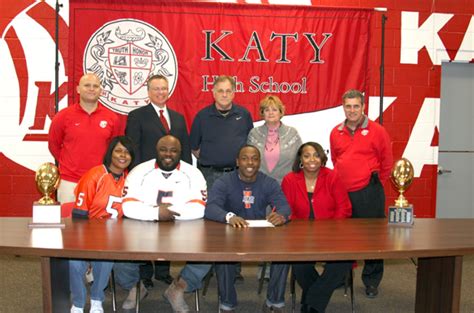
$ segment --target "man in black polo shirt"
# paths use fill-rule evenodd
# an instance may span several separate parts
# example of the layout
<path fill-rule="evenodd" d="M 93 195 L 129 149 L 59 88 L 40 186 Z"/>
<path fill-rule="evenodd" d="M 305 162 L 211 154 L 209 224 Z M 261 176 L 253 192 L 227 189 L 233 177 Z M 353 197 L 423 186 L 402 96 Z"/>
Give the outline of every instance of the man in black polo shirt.
<path fill-rule="evenodd" d="M 193 122 L 190 135 L 191 147 L 193 155 L 198 159 L 198 167 L 202 172 L 207 182 L 208 191 L 210 190 L 215 180 L 225 173 L 234 170 L 236 166 L 235 161 L 237 157 L 239 149 L 246 144 L 248 134 L 253 127 L 252 119 L 248 110 L 232 102 L 235 95 L 235 80 L 229 76 L 220 76 L 214 81 L 213 88 L 213 94 L 215 102 L 199 111 Z"/>
<path fill-rule="evenodd" d="M 253 122 L 249 111 L 243 107 L 233 103 L 236 86 L 235 80 L 229 76 L 220 76 L 214 80 L 213 87 L 213 91 L 214 103 L 200 110 L 196 116 L 193 122 L 190 134 L 191 149 L 193 154 L 198 160 L 198 166 L 206 180 L 208 190 L 210 190 L 214 182 L 226 172 L 232 171 L 236 169 L 236 161 L 240 148 L 246 144 L 248 135 L 253 126 Z M 243 280 L 240 270 L 240 263 L 236 268 L 236 280 Z"/>

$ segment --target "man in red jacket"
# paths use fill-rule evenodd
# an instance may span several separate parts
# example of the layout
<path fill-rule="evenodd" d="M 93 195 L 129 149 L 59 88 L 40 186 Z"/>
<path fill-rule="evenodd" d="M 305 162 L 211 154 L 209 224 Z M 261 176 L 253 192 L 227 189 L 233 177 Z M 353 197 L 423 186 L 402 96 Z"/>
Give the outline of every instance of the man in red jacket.
<path fill-rule="evenodd" d="M 48 138 L 48 147 L 52 155 L 59 163 L 59 168 L 61 176 L 61 181 L 58 190 L 58 201 L 62 203 L 75 201 L 74 189 L 81 177 L 91 168 L 102 163 L 103 157 L 112 138 L 121 134 L 118 116 L 113 112 L 98 103 L 102 89 L 100 79 L 94 74 L 90 73 L 82 76 L 77 87 L 77 91 L 80 97 L 80 102 L 58 112 L 52 121 Z"/>
<path fill-rule="evenodd" d="M 346 120 L 337 126 L 331 131 L 330 140 L 331 156 L 335 171 L 347 190 L 352 204 L 352 218 L 385 218 L 385 196 L 382 182 L 386 180 L 390 175 L 393 159 L 390 139 L 386 130 L 380 125 L 368 119 L 364 112 L 364 96 L 359 90 L 349 90 L 342 96 L 342 103 L 345 114 Z M 362 275 L 362 279 L 366 288 L 366 295 L 370 298 L 376 297 L 378 293 L 378 287 L 383 275 L 383 260 L 366 260 Z"/>

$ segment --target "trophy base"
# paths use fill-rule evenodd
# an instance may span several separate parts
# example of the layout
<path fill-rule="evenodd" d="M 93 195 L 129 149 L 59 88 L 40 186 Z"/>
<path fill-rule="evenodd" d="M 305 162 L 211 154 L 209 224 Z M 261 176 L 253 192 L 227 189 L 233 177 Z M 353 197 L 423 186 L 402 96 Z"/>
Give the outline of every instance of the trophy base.
<path fill-rule="evenodd" d="M 63 223 L 38 223 L 30 222 L 29 224 L 28 222 L 28 227 L 31 228 L 65 228 L 65 224 Z"/>
<path fill-rule="evenodd" d="M 409 205 L 405 207 L 391 206 L 389 206 L 389 218 L 388 223 L 391 225 L 406 226 L 410 227 L 413 226 L 414 222 L 413 205 Z"/>
<path fill-rule="evenodd" d="M 39 202 L 34 202 L 33 207 L 32 222 L 27 225 L 31 228 L 36 227 L 47 228 L 58 227 L 62 228 L 65 227 L 65 224 L 61 223 L 61 204 L 50 204 L 46 205 L 37 203 Z"/>

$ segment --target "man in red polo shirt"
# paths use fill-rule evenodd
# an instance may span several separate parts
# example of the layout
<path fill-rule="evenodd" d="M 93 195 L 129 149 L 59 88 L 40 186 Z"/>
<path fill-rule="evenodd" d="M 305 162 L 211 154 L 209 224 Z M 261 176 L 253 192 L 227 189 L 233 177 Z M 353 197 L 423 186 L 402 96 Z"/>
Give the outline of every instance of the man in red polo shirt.
<path fill-rule="evenodd" d="M 352 218 L 385 218 L 385 196 L 382 182 L 386 180 L 390 175 L 393 159 L 390 139 L 386 130 L 379 124 L 369 120 L 364 113 L 364 96 L 359 90 L 349 90 L 342 96 L 342 103 L 346 118 L 344 122 L 338 125 L 331 131 L 330 140 L 331 156 L 335 171 L 341 181 L 347 189 L 352 205 Z M 362 275 L 362 279 L 366 288 L 366 295 L 370 298 L 376 297 L 378 293 L 378 287 L 383 275 L 383 260 L 366 260 Z"/>
<path fill-rule="evenodd" d="M 58 190 L 58 201 L 62 203 L 75 201 L 74 189 L 81 176 L 94 166 L 101 164 L 110 140 L 121 133 L 119 122 L 117 115 L 97 102 L 102 90 L 100 80 L 95 74 L 90 73 L 82 76 L 77 87 L 77 91 L 80 97 L 79 103 L 68 107 L 58 112 L 52 121 L 49 132 L 48 145 L 50 152 L 59 163 L 59 168 L 61 176 L 61 181 Z"/>

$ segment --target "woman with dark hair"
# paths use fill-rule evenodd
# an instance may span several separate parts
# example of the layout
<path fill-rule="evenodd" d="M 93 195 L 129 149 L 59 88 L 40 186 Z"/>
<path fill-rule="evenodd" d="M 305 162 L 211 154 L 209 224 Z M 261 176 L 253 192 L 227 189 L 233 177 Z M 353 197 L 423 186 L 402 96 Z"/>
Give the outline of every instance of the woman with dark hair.
<path fill-rule="evenodd" d="M 314 142 L 307 142 L 299 147 L 293 165 L 293 171 L 284 177 L 282 183 L 283 192 L 286 196 L 291 209 L 291 219 L 305 219 L 309 220 L 320 219 L 332 219 L 347 218 L 351 216 L 352 212 L 351 204 L 347 192 L 332 170 L 325 167 L 327 160 L 326 154 L 321 146 Z M 344 261 L 340 262 L 329 261 L 325 263 L 323 274 L 319 274 L 315 268 L 315 262 L 293 263 L 293 271 L 297 281 L 303 290 L 301 300 L 302 308 L 301 312 L 315 312 L 324 313 L 334 290 L 341 284 L 347 272 L 351 269 L 353 262 Z"/>
<path fill-rule="evenodd" d="M 123 216 L 121 202 L 123 189 L 128 168 L 134 158 L 134 151 L 132 141 L 126 136 L 113 137 L 104 156 L 103 164 L 94 167 L 81 177 L 75 190 L 76 201 L 72 213 L 72 218 L 104 219 L 111 218 L 119 218 Z M 69 272 L 72 303 L 71 313 L 82 313 L 86 302 L 86 288 L 84 284 L 84 276 L 90 264 L 92 269 L 94 280 L 90 289 L 91 296 L 91 313 L 100 313 L 104 312 L 102 306 L 105 297 L 104 293 L 114 262 L 103 261 L 69 260 Z M 138 282 L 138 271 L 136 280 Z"/>
<path fill-rule="evenodd" d="M 116 149 L 117 144 L 119 144 L 123 146 L 128 152 L 129 153 L 131 158 L 131 162 L 135 161 L 135 156 L 134 143 L 133 143 L 131 138 L 127 136 L 117 136 L 112 139 L 108 147 L 104 156 L 103 163 L 106 167 L 107 166 L 112 163 L 112 159 L 113 153 Z M 128 165 L 127 170 L 129 167 Z"/>
<path fill-rule="evenodd" d="M 114 218 L 123 216 L 120 203 L 125 179 L 129 165 L 133 162 L 134 154 L 133 145 L 131 139 L 126 136 L 113 137 L 108 147 L 103 160 L 103 164 L 94 167 L 81 177 L 75 190 L 76 203 L 72 211 L 73 218 Z"/>

